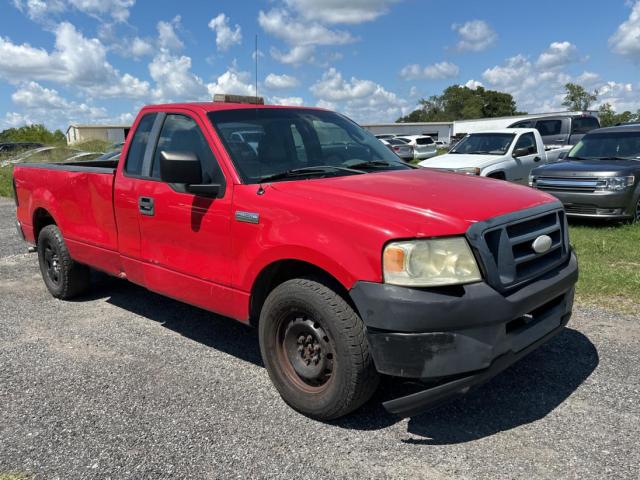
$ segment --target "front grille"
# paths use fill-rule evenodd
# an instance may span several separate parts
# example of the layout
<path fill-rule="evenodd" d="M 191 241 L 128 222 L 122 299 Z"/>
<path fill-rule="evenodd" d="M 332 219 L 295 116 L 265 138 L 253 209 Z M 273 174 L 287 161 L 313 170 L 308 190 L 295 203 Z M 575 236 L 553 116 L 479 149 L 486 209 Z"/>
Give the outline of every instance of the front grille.
<path fill-rule="evenodd" d="M 574 204 L 569 205 L 565 205 L 565 209 L 567 213 L 572 214 L 597 215 L 597 207 L 592 205 Z"/>
<path fill-rule="evenodd" d="M 470 242 L 481 257 L 488 283 L 502 291 L 513 289 L 538 277 L 562 264 L 567 258 L 569 251 L 567 225 L 564 211 L 555 204 L 553 209 L 545 207 L 530 210 L 530 216 L 525 213 L 506 215 L 502 222 L 500 218 L 476 224 L 469 229 L 468 236 Z M 540 236 L 548 236 L 551 241 L 549 249 L 541 253 L 534 251 L 533 244 Z"/>
<path fill-rule="evenodd" d="M 605 186 L 605 179 L 601 178 L 587 177 L 571 177 L 567 178 L 559 177 L 537 177 L 535 185 L 538 189 L 552 192 L 555 191 L 584 192 L 591 193 Z"/>

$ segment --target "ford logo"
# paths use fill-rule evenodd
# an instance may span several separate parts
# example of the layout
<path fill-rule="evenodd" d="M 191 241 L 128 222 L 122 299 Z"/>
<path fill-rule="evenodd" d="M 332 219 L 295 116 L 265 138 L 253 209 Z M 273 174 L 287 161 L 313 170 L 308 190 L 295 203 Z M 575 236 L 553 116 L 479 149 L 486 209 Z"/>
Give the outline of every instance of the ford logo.
<path fill-rule="evenodd" d="M 549 251 L 552 245 L 552 238 L 547 235 L 542 235 L 533 240 L 532 247 L 535 252 L 539 254 L 545 253 Z"/>

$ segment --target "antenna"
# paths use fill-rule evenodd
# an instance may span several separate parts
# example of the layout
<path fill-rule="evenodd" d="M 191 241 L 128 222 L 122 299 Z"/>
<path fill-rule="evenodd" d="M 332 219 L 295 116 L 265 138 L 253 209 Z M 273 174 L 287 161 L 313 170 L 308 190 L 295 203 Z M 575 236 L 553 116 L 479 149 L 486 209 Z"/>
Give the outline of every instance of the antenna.
<path fill-rule="evenodd" d="M 255 93 L 256 99 L 258 96 L 258 36 L 256 33 L 255 38 L 255 48 L 254 52 L 255 60 Z"/>

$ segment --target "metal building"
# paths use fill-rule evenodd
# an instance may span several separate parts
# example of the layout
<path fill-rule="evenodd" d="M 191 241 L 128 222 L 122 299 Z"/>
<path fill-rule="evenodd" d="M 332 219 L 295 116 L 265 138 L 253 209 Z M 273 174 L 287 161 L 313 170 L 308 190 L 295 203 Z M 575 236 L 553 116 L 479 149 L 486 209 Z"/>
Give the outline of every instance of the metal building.
<path fill-rule="evenodd" d="M 100 140 L 112 143 L 119 143 L 124 141 L 130 129 L 130 125 L 88 125 L 72 124 L 67 129 L 66 134 L 67 144 L 70 145 L 91 140 Z"/>
<path fill-rule="evenodd" d="M 453 133 L 453 122 L 418 122 L 416 123 L 395 123 L 373 124 L 362 125 L 362 127 L 368 130 L 375 135 L 380 134 L 415 135 L 423 135 L 430 136 L 434 141 L 441 140 L 448 144 Z"/>

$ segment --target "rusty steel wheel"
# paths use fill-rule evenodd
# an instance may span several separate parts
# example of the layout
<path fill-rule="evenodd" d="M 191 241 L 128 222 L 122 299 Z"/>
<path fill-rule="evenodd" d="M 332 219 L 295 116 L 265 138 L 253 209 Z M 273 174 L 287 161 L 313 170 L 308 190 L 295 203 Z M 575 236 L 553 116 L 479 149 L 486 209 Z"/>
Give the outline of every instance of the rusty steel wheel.
<path fill-rule="evenodd" d="M 369 352 L 364 324 L 359 316 L 341 295 L 321 282 L 308 278 L 287 280 L 273 289 L 266 299 L 261 311 L 259 322 L 259 335 L 262 358 L 271 379 L 283 399 L 292 407 L 305 415 L 323 420 L 334 419 L 353 411 L 369 399 L 377 387 L 379 379 Z"/>
<path fill-rule="evenodd" d="M 288 378 L 302 389 L 311 393 L 320 391 L 326 388 L 332 377 L 334 365 L 335 350 L 326 332 L 317 321 L 300 312 L 292 314 L 282 320 L 278 329 L 278 340 L 276 348 L 278 357 Z"/>

